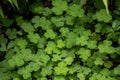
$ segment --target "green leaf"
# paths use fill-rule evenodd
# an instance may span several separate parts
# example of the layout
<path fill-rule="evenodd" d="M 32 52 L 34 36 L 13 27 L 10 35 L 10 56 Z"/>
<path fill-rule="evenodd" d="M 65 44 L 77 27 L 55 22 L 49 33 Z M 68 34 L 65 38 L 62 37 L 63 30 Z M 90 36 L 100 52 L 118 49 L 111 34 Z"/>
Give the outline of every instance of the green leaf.
<path fill-rule="evenodd" d="M 69 69 L 64 62 L 59 62 L 57 67 L 54 67 L 55 74 L 58 75 L 66 75 Z"/>
<path fill-rule="evenodd" d="M 55 25 L 57 27 L 65 26 L 64 25 L 64 17 L 52 17 L 51 20 Z"/>
<path fill-rule="evenodd" d="M 23 67 L 21 68 L 19 68 L 17 72 L 18 72 L 18 74 L 22 75 L 24 79 L 27 79 L 31 77 L 31 73 L 29 72 L 29 68 Z"/>
<path fill-rule="evenodd" d="M 45 47 L 45 51 L 49 54 L 52 54 L 52 51 L 56 48 L 56 44 L 52 41 L 49 41 L 46 48 Z"/>
<path fill-rule="evenodd" d="M 53 14 L 60 15 L 64 12 L 62 11 L 64 11 L 68 9 L 68 5 L 66 1 L 57 0 L 53 0 L 55 1 L 52 1 L 52 6 L 53 4 L 52 11 L 55 13 Z"/>
<path fill-rule="evenodd" d="M 91 51 L 88 49 L 82 48 L 81 47 L 77 53 L 78 55 L 79 53 L 79 58 L 82 58 L 83 61 L 86 61 L 91 55 Z"/>
<path fill-rule="evenodd" d="M 66 24 L 69 25 L 73 25 L 75 20 L 74 21 L 74 17 L 70 16 L 65 16 Z"/>
<path fill-rule="evenodd" d="M 96 58 L 94 62 L 96 66 L 97 65 L 103 65 L 104 61 L 100 58 L 98 58 L 100 57 Z"/>
<path fill-rule="evenodd" d="M 87 46 L 87 47 L 91 49 L 95 49 L 97 47 L 96 43 L 97 45 L 97 41 L 93 40 L 89 40 Z"/>
<path fill-rule="evenodd" d="M 35 29 L 36 28 L 40 27 L 40 24 L 41 26 L 40 21 L 41 21 L 39 16 L 34 16 L 31 21 L 33 21 L 31 22 L 35 24 L 33 25 Z"/>
<path fill-rule="evenodd" d="M 69 28 L 63 27 L 61 28 L 60 29 L 61 35 L 64 36 L 69 32 Z"/>
<path fill-rule="evenodd" d="M 32 51 L 28 48 L 27 49 L 23 49 L 20 51 L 23 56 L 24 61 L 29 61 L 33 59 Z"/>
<path fill-rule="evenodd" d="M 40 14 L 42 13 L 43 9 L 41 6 L 35 6 L 32 11 L 35 13 Z"/>
<path fill-rule="evenodd" d="M 109 68 L 113 65 L 113 62 L 111 61 L 107 61 L 104 63 L 104 67 Z"/>
<path fill-rule="evenodd" d="M 26 48 L 26 47 L 28 43 L 26 40 L 26 39 L 21 38 L 17 38 L 16 41 L 17 47 L 18 45 L 20 49 L 22 49 Z"/>
<path fill-rule="evenodd" d="M 109 13 L 108 15 L 107 12 L 103 9 L 102 8 L 99 12 L 95 12 L 97 13 L 92 17 L 94 18 L 98 20 L 98 21 L 102 21 L 106 23 L 111 22 L 109 21 L 113 18 L 112 17 Z"/>
<path fill-rule="evenodd" d="M 55 39 L 57 35 L 52 29 L 48 29 L 44 34 L 44 35 L 48 40 L 48 38 L 53 39 Z"/>
<path fill-rule="evenodd" d="M 47 20 L 45 17 L 41 17 L 40 19 L 40 23 L 37 24 L 41 24 L 40 25 L 43 30 L 45 30 L 51 29 L 51 21 Z"/>
<path fill-rule="evenodd" d="M 23 22 L 20 26 L 25 32 L 29 33 L 34 32 L 34 28 L 32 24 L 28 22 Z"/>
<path fill-rule="evenodd" d="M 40 38 L 39 34 L 35 33 L 30 33 L 26 36 L 29 38 L 30 42 L 34 42 L 33 43 L 37 44 Z M 34 36 L 34 37 L 33 38 L 33 36 Z"/>
<path fill-rule="evenodd" d="M 44 50 L 40 49 L 38 50 L 36 55 L 34 55 L 34 59 L 33 57 L 32 61 L 35 62 L 40 66 L 41 64 L 41 66 L 45 66 L 48 62 L 50 59 L 50 58 L 46 53 Z"/>
<path fill-rule="evenodd" d="M 83 17 L 84 15 L 84 11 L 79 5 L 75 4 L 72 5 L 68 7 L 70 8 L 67 10 L 67 14 L 68 14 L 74 17 Z"/>
<path fill-rule="evenodd" d="M 82 73 L 78 73 L 77 76 L 79 79 L 80 80 L 85 80 L 85 75 Z"/>
<path fill-rule="evenodd" d="M 38 48 L 44 48 L 47 42 L 45 38 L 43 37 L 39 39 L 38 44 L 37 43 Z"/>
<path fill-rule="evenodd" d="M 74 58 L 72 57 L 66 57 L 65 60 L 64 60 L 67 65 L 71 65 L 74 60 Z"/>
<path fill-rule="evenodd" d="M 57 40 L 57 46 L 58 48 L 62 48 L 65 47 L 65 43 L 62 39 L 58 39 L 60 40 Z"/>
<path fill-rule="evenodd" d="M 56 76 L 55 75 L 54 80 L 64 80 L 66 79 L 62 76 Z"/>
<path fill-rule="evenodd" d="M 88 39 L 84 36 L 80 36 L 82 37 L 78 37 L 76 40 L 76 44 L 79 45 L 84 46 L 88 44 L 88 40 L 87 42 Z"/>
<path fill-rule="evenodd" d="M 114 68 L 114 74 L 119 75 L 120 75 L 120 65 L 118 65 L 118 66 Z"/>
<path fill-rule="evenodd" d="M 52 14 L 52 10 L 50 8 L 46 7 L 47 8 L 44 8 L 42 12 L 44 16 L 50 16 Z"/>
<path fill-rule="evenodd" d="M 15 39 L 17 34 L 17 30 L 15 28 L 11 29 L 8 28 L 6 32 L 6 35 L 8 35 L 9 39 Z"/>
<path fill-rule="evenodd" d="M 52 56 L 52 60 L 53 62 L 58 61 L 59 61 L 61 60 L 61 56 L 57 54 L 53 54 Z"/>
<path fill-rule="evenodd" d="M 24 63 L 23 59 L 23 55 L 19 53 L 15 54 L 17 55 L 12 56 L 12 58 L 8 60 L 9 65 L 10 67 L 14 67 L 17 66 L 18 67 L 23 65 Z"/>
<path fill-rule="evenodd" d="M 108 40 L 104 40 L 103 43 L 99 44 L 98 47 L 100 53 L 105 53 L 110 54 L 115 52 L 115 48 L 111 46 L 112 44 L 112 42 Z"/>
<path fill-rule="evenodd" d="M 44 76 L 51 75 L 53 71 L 53 69 L 52 71 L 53 65 L 52 64 L 48 64 L 48 65 L 43 68 L 42 68 L 41 72 L 42 76 Z"/>
<path fill-rule="evenodd" d="M 69 48 L 73 47 L 76 43 L 76 38 L 79 36 L 74 32 L 68 32 L 66 35 L 66 41 L 65 39 L 66 47 Z"/>

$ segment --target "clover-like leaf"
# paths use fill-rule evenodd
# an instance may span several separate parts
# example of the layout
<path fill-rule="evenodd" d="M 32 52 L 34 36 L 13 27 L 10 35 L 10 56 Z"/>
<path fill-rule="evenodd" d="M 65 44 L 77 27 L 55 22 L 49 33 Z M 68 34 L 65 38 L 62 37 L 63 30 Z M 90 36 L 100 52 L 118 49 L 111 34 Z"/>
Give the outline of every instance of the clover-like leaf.
<path fill-rule="evenodd" d="M 44 34 L 45 37 L 47 38 L 54 39 L 57 35 L 52 29 L 48 29 Z"/>
<path fill-rule="evenodd" d="M 29 61 L 33 59 L 33 57 L 31 49 L 27 48 L 29 49 L 23 49 L 20 51 L 23 56 L 24 61 Z"/>
<path fill-rule="evenodd" d="M 89 40 L 87 46 L 87 47 L 91 49 L 95 49 L 97 47 L 96 43 L 97 45 L 97 41 L 93 40 Z"/>
<path fill-rule="evenodd" d="M 104 40 L 103 43 L 99 44 L 98 47 L 100 53 L 106 53 L 110 54 L 115 52 L 115 48 L 111 46 L 112 44 L 112 42 L 107 40 Z"/>
<path fill-rule="evenodd" d="M 30 42 L 34 42 L 33 43 L 37 44 L 40 38 L 39 34 L 35 33 L 30 33 L 26 36 L 29 38 Z M 34 37 L 33 38 L 33 36 L 34 36 Z"/>
<path fill-rule="evenodd" d="M 49 54 L 52 54 L 53 50 L 56 48 L 56 44 L 54 42 L 50 41 L 49 41 L 46 48 L 45 47 L 45 51 Z"/>
<path fill-rule="evenodd" d="M 17 72 L 18 72 L 18 74 L 22 75 L 24 79 L 27 79 L 31 77 L 31 73 L 29 72 L 29 68 L 23 67 L 21 68 L 19 68 Z"/>
<path fill-rule="evenodd" d="M 40 27 L 41 23 L 40 25 L 40 17 L 38 16 L 34 16 L 31 21 L 33 21 L 31 22 L 35 24 L 34 25 L 33 24 L 34 28 L 36 28 Z"/>
<path fill-rule="evenodd" d="M 30 33 L 35 31 L 35 30 L 32 24 L 28 22 L 23 22 L 20 26 L 25 32 Z"/>
<path fill-rule="evenodd" d="M 64 17 L 52 17 L 51 20 L 55 25 L 57 27 L 64 26 Z"/>
<path fill-rule="evenodd" d="M 109 13 L 108 15 L 107 12 L 103 9 L 102 8 L 99 12 L 95 12 L 97 13 L 92 17 L 98 20 L 99 21 L 103 21 L 107 23 L 108 22 L 112 19 L 112 17 Z"/>
<path fill-rule="evenodd" d="M 66 75 L 69 69 L 64 62 L 60 62 L 60 64 L 59 62 L 57 67 L 54 67 L 54 70 L 56 75 Z"/>
<path fill-rule="evenodd" d="M 84 11 L 79 5 L 75 4 L 74 4 L 70 6 L 69 5 L 69 9 L 67 11 L 68 14 L 74 17 L 83 17 L 84 15 Z"/>
<path fill-rule="evenodd" d="M 114 68 L 114 74 L 120 75 L 120 65 L 118 65 L 118 66 Z"/>
<path fill-rule="evenodd" d="M 89 49 L 81 48 L 80 49 L 77 54 L 79 54 L 80 59 L 81 57 L 85 62 L 91 55 L 91 51 Z"/>
<path fill-rule="evenodd" d="M 53 2 L 52 0 L 52 6 L 53 4 L 52 11 L 57 15 L 59 15 L 63 13 L 63 11 L 67 10 L 68 6 L 67 2 L 65 1 L 58 0 L 54 0 Z"/>
<path fill-rule="evenodd" d="M 18 67 L 23 65 L 24 63 L 23 59 L 23 55 L 19 53 L 15 54 L 17 55 L 12 56 L 12 58 L 8 60 L 9 65 L 10 67 L 14 67 L 17 66 Z"/>
<path fill-rule="evenodd" d="M 61 39 L 57 40 L 57 47 L 59 48 L 63 48 L 65 46 L 65 42 Z"/>
<path fill-rule="evenodd" d="M 17 30 L 15 29 L 10 29 L 8 28 L 6 32 L 6 35 L 8 35 L 9 39 L 15 39 L 17 34 Z"/>
<path fill-rule="evenodd" d="M 27 39 L 19 38 L 17 40 L 16 38 L 16 43 L 19 48 L 22 49 L 23 49 L 27 46 L 28 42 L 25 40 Z"/>
<path fill-rule="evenodd" d="M 100 58 L 98 58 L 100 57 L 96 58 L 94 62 L 96 66 L 97 65 L 103 65 L 104 61 Z"/>

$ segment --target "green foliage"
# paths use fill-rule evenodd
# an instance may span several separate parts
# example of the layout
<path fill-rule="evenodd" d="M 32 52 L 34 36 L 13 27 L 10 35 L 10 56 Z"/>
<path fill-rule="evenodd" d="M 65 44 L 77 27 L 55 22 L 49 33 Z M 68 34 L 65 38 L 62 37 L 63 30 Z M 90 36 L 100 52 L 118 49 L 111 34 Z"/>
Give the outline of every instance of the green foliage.
<path fill-rule="evenodd" d="M 119 0 L 117 0 L 114 2 L 111 0 L 108 4 L 107 0 L 90 0 L 92 1 L 84 0 L 1 0 L 0 7 L 0 80 L 120 80 L 120 64 L 119 66 L 120 60 L 119 58 L 120 54 L 120 32 L 119 34 L 120 28 L 120 19 L 119 15 L 120 11 Z"/>

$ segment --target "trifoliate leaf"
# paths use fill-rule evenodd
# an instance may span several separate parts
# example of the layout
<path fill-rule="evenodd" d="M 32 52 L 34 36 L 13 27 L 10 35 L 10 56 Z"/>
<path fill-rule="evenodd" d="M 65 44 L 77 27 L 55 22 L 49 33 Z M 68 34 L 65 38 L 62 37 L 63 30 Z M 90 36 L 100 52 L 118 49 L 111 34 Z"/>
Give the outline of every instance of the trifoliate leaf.
<path fill-rule="evenodd" d="M 120 75 L 120 65 L 118 65 L 118 66 L 114 68 L 114 74 Z"/>
<path fill-rule="evenodd" d="M 25 32 L 29 33 L 34 32 L 35 29 L 34 28 L 32 24 L 28 22 L 23 22 L 20 26 Z"/>
<path fill-rule="evenodd" d="M 49 29 L 45 32 L 44 36 L 48 39 L 48 38 L 53 39 L 58 35 L 51 29 Z"/>
<path fill-rule="evenodd" d="M 46 54 L 44 50 L 40 49 L 39 49 L 37 53 L 34 57 L 32 61 L 33 61 L 42 66 L 45 66 L 48 62 L 50 59 L 50 57 Z"/>
<path fill-rule="evenodd" d="M 10 29 L 8 28 L 6 32 L 6 35 L 8 35 L 9 39 L 15 39 L 17 34 L 17 30 L 15 29 Z"/>
<path fill-rule="evenodd" d="M 18 38 L 17 40 L 16 38 L 16 43 L 17 45 L 20 49 L 24 49 L 27 45 L 28 42 L 24 39 L 22 38 Z"/>
<path fill-rule="evenodd" d="M 81 37 L 76 38 L 76 44 L 79 45 L 84 46 L 88 44 L 88 42 L 85 36 L 81 36 Z"/>
<path fill-rule="evenodd" d="M 75 58 L 70 57 L 66 57 L 65 60 L 64 60 L 67 65 L 71 65 L 74 59 Z"/>
<path fill-rule="evenodd" d="M 62 35 L 63 36 L 64 36 L 69 32 L 69 28 L 62 27 L 60 30 L 60 31 Z"/>
<path fill-rule="evenodd" d="M 40 27 L 41 23 L 40 25 L 40 17 L 38 16 L 34 16 L 31 21 L 33 21 L 31 22 L 35 24 L 34 25 L 33 24 L 34 28 L 36 28 Z"/>
<path fill-rule="evenodd" d="M 52 51 L 56 48 L 56 44 L 54 42 L 50 41 L 49 41 L 46 48 L 45 47 L 45 51 L 49 54 L 52 54 Z"/>
<path fill-rule="evenodd" d="M 112 42 L 107 40 L 104 40 L 103 43 L 99 44 L 98 47 L 100 53 L 106 53 L 110 54 L 115 52 L 115 48 L 111 46 Z"/>
<path fill-rule="evenodd" d="M 57 47 L 59 48 L 63 48 L 65 46 L 65 42 L 61 39 L 57 40 Z"/>
<path fill-rule="evenodd" d="M 26 36 L 29 38 L 30 42 L 34 42 L 33 43 L 37 44 L 40 38 L 39 34 L 35 33 L 30 33 Z M 34 36 L 34 37 L 33 38 L 33 36 Z"/>
<path fill-rule="evenodd" d="M 97 45 L 97 41 L 93 40 L 89 40 L 87 46 L 87 47 L 91 49 L 95 49 L 97 47 L 96 43 Z"/>
<path fill-rule="evenodd" d="M 63 11 L 67 10 L 68 6 L 67 2 L 65 1 L 58 0 L 54 0 L 53 2 L 52 0 L 52 6 L 53 4 L 52 11 L 55 13 L 53 14 L 60 15 L 64 12 Z"/>
<path fill-rule="evenodd" d="M 79 57 L 86 61 L 91 55 L 91 51 L 89 49 L 81 48 L 80 49 L 77 54 L 79 54 Z"/>
<path fill-rule="evenodd" d="M 24 79 L 27 79 L 31 77 L 31 73 L 30 73 L 28 68 L 22 67 L 23 68 L 19 68 L 17 72 L 18 72 L 18 74 L 22 75 Z"/>
<path fill-rule="evenodd" d="M 53 71 L 53 69 L 52 71 L 53 65 L 52 64 L 48 64 L 48 65 L 43 68 L 42 68 L 41 72 L 42 76 L 44 76 L 51 75 Z"/>
<path fill-rule="evenodd" d="M 33 59 L 32 51 L 28 48 L 29 49 L 23 49 L 22 48 L 21 53 L 23 56 L 24 61 L 29 61 Z"/>
<path fill-rule="evenodd" d="M 23 55 L 19 53 L 15 54 L 17 55 L 12 56 L 12 58 L 8 60 L 9 66 L 12 67 L 18 66 L 18 67 L 23 65 L 24 63 L 23 59 Z"/>
<path fill-rule="evenodd" d="M 68 68 L 65 63 L 61 62 L 57 64 L 59 65 L 56 67 L 54 67 L 55 74 L 58 75 L 66 75 L 69 69 Z"/>
<path fill-rule="evenodd" d="M 34 13 L 41 14 L 43 10 L 44 9 L 40 6 L 36 6 L 36 8 L 35 6 L 33 10 L 32 10 Z"/>
<path fill-rule="evenodd" d="M 46 43 L 46 39 L 43 37 L 44 38 L 40 38 L 37 45 L 39 49 L 40 48 L 44 48 L 44 47 Z"/>
<path fill-rule="evenodd" d="M 29 71 L 27 72 L 38 71 L 39 70 L 41 66 L 37 63 L 33 62 L 30 62 L 25 68 Z"/>
<path fill-rule="evenodd" d="M 87 67 L 82 67 L 82 70 L 83 74 L 88 75 L 91 71 L 91 69 Z"/>
<path fill-rule="evenodd" d="M 95 62 L 94 60 L 95 65 L 103 65 L 103 61 L 104 62 L 101 58 L 97 57 L 99 58 L 96 58 Z"/>
<path fill-rule="evenodd" d="M 57 54 L 53 54 L 52 56 L 52 60 L 53 62 L 56 61 L 60 61 L 61 60 L 61 56 Z"/>
<path fill-rule="evenodd" d="M 44 8 L 42 12 L 44 16 L 48 16 L 52 14 L 52 10 L 50 8 L 46 7 L 47 8 Z"/>
<path fill-rule="evenodd" d="M 107 61 L 104 63 L 104 67 L 109 68 L 113 65 L 112 61 Z"/>
<path fill-rule="evenodd" d="M 82 73 L 78 73 L 77 76 L 79 79 L 80 80 L 85 80 L 85 75 Z"/>
<path fill-rule="evenodd" d="M 65 44 L 66 42 L 66 47 L 69 48 L 70 48 L 76 44 L 76 38 L 79 36 L 77 34 L 73 32 L 70 32 L 66 34 L 66 38 L 68 38 L 64 41 L 66 41 Z"/>
<path fill-rule="evenodd" d="M 84 11 L 79 5 L 75 4 L 74 4 L 70 6 L 69 5 L 69 9 L 67 11 L 68 14 L 74 17 L 83 17 L 84 15 Z"/>
<path fill-rule="evenodd" d="M 40 25 L 43 30 L 47 30 L 51 28 L 51 21 L 47 20 L 45 17 L 41 17 L 40 20 Z"/>
<path fill-rule="evenodd" d="M 73 25 L 74 23 L 74 17 L 70 16 L 65 16 L 66 24 L 69 25 Z"/>
<path fill-rule="evenodd" d="M 111 22 L 109 21 L 113 18 L 112 17 L 109 13 L 108 15 L 107 12 L 103 9 L 102 9 L 98 12 L 96 12 L 96 13 L 93 17 L 99 21 L 103 21 L 107 23 L 107 22 Z"/>
<path fill-rule="evenodd" d="M 55 25 L 57 27 L 64 26 L 64 18 L 62 17 L 52 17 L 51 20 Z"/>

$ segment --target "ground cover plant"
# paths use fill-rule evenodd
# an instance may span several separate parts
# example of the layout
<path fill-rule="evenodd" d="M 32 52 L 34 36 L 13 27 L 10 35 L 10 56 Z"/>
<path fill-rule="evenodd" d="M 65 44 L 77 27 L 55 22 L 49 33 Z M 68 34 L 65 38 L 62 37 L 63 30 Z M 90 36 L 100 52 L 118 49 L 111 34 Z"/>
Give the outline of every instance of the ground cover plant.
<path fill-rule="evenodd" d="M 0 80 L 120 80 L 120 23 L 120 0 L 62 0 L 7 0 L 1 0 L 0 3 Z"/>

